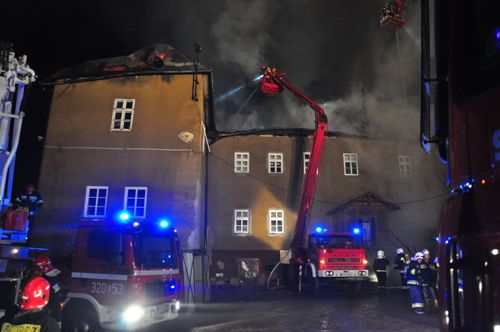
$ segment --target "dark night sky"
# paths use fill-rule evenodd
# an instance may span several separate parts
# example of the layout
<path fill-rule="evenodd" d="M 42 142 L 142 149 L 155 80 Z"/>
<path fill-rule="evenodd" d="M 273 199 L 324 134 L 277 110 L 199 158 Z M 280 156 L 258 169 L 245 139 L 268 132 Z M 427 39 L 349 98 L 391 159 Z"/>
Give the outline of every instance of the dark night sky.
<path fill-rule="evenodd" d="M 132 0 L 116 1 L 100 0 L 44 1 L 36 0 L 14 1 L 6 0 L 2 2 L 1 39 L 12 41 L 17 55 L 28 54 L 28 62 L 42 80 L 60 69 L 89 60 L 128 54 L 146 45 L 159 42 L 168 43 L 188 56 L 193 56 L 193 43 L 200 41 L 204 48 L 199 61 L 214 70 L 215 90 L 216 97 L 233 88 L 249 81 L 258 74 L 260 65 L 275 65 L 288 73 L 289 80 L 324 107 L 330 117 L 330 129 L 376 136 L 401 136 L 416 139 L 418 130 L 419 8 L 414 5 L 409 11 L 409 24 L 399 32 L 399 58 L 395 33 L 379 27 L 377 10 L 386 0 L 296 0 L 264 1 L 225 0 L 143 1 Z M 254 88 L 248 87 L 237 94 L 214 104 L 218 128 L 222 130 L 235 130 L 268 127 L 312 127 L 312 113 L 301 106 L 289 94 L 269 99 L 257 92 L 243 110 L 237 111 Z M 36 137 L 45 135 L 46 118 L 50 102 L 50 92 L 43 92 L 40 86 L 34 85 L 26 106 L 27 118 L 23 133 L 16 171 L 17 188 L 37 179 L 43 143 Z"/>

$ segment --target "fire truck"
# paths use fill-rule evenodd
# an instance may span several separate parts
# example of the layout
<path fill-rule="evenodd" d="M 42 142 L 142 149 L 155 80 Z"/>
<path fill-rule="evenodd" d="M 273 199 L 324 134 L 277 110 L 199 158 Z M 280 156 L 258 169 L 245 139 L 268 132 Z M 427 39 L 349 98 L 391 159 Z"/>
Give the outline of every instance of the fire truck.
<path fill-rule="evenodd" d="M 448 0 L 435 2 L 435 22 L 436 78 L 431 77 L 429 58 L 430 43 L 429 32 L 429 10 L 428 1 L 422 1 L 423 32 L 422 39 L 422 146 L 426 148 L 433 143 L 437 144 L 442 159 L 447 162 L 452 195 L 442 206 L 440 231 L 436 239 L 439 243 L 439 294 L 441 331 L 500 331 L 500 171 L 500 4 L 495 1 L 482 1 Z M 430 132 L 430 102 L 433 97 L 435 91 L 435 132 Z"/>
<path fill-rule="evenodd" d="M 25 267 L 32 259 L 34 255 L 43 253 L 47 250 L 40 248 L 32 248 L 23 245 L 27 240 L 29 226 L 28 215 L 26 211 L 15 211 L 9 207 L 11 200 L 15 159 L 18 147 L 23 121 L 25 115 L 22 108 L 25 89 L 29 87 L 36 79 L 35 71 L 28 66 L 26 54 L 17 58 L 12 44 L 0 40 L 0 184 L 0 317 L 7 308 L 17 302 L 22 281 L 25 276 Z M 3 216 L 8 216 L 7 220 L 3 220 Z"/>
<path fill-rule="evenodd" d="M 366 252 L 356 235 L 360 233 L 360 228 L 353 233 L 327 233 L 326 229 L 319 226 L 315 228 L 316 233 L 309 235 L 308 247 L 306 247 L 306 237 L 311 210 L 319 174 L 319 168 L 328 126 L 327 116 L 322 108 L 312 100 L 306 96 L 286 79 L 286 73 L 281 73 L 275 68 L 262 66 L 263 76 L 261 82 L 261 89 L 264 94 L 273 96 L 282 92 L 286 89 L 314 111 L 315 115 L 315 127 L 309 162 L 306 172 L 305 180 L 295 228 L 290 250 L 274 268 L 269 277 L 268 284 L 274 272 L 281 262 L 288 260 L 290 263 L 292 274 L 298 272 L 298 276 L 292 275 L 291 280 L 298 280 L 292 287 L 301 291 L 303 278 L 310 291 L 315 292 L 319 290 L 320 280 L 334 280 L 357 281 L 357 291 L 362 282 L 368 279 Z"/>
<path fill-rule="evenodd" d="M 365 248 L 361 237 L 359 228 L 354 228 L 352 232 L 330 232 L 324 227 L 319 226 L 315 228 L 315 232 L 309 235 L 308 240 L 308 260 L 309 270 L 306 270 L 306 279 L 317 276 L 312 285 L 318 288 L 320 283 L 327 283 L 331 281 L 345 281 L 354 282 L 356 291 L 358 292 L 363 283 L 369 279 L 368 262 Z"/>
<path fill-rule="evenodd" d="M 155 223 L 129 221 L 128 213 L 122 212 L 118 221 L 103 222 L 91 220 L 82 222 L 78 227 L 76 233 L 75 248 L 68 280 L 62 280 L 62 285 L 70 285 L 62 291 L 67 292 L 63 307 L 62 331 L 98 331 L 102 328 L 121 331 L 146 327 L 156 323 L 176 318 L 179 314 L 182 291 L 182 282 L 181 259 L 177 232 L 166 219 Z M 1 309 L 5 310 L 18 301 L 19 289 L 28 275 L 32 260 L 40 255 L 50 255 L 46 249 L 28 247 L 20 243 L 12 242 L 8 245 L 0 246 L 2 252 L 0 270 Z"/>
<path fill-rule="evenodd" d="M 63 312 L 63 331 L 93 331 L 103 328 L 117 330 L 124 330 L 142 328 L 163 321 L 176 318 L 179 314 L 182 285 L 182 280 L 178 239 L 176 230 L 171 227 L 168 220 L 162 220 L 158 223 L 151 223 L 134 221 L 124 223 L 87 221 L 78 227 L 72 265 L 70 286 Z M 128 220 L 128 215 L 122 212 L 121 219 Z"/>

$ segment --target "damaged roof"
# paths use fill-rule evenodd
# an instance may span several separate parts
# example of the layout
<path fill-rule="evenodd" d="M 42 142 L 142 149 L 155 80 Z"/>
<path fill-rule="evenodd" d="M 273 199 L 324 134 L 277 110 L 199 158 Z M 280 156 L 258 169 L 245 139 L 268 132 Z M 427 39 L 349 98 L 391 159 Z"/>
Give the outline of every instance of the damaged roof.
<path fill-rule="evenodd" d="M 45 85 L 52 85 L 97 80 L 124 76 L 137 75 L 171 74 L 176 73 L 193 73 L 195 70 L 194 61 L 171 46 L 166 44 L 154 44 L 142 48 L 128 55 L 88 61 L 81 64 L 60 70 L 53 75 L 42 82 Z M 210 72 L 212 70 L 198 63 L 198 73 Z"/>
<path fill-rule="evenodd" d="M 212 143 L 218 140 L 229 137 L 242 136 L 283 136 L 306 137 L 314 135 L 314 129 L 294 128 L 265 128 L 263 129 L 254 129 L 235 131 L 208 131 L 207 135 L 211 140 Z M 344 133 L 339 131 L 328 131 L 326 134 L 327 137 L 331 137 L 360 138 L 369 138 L 369 136 Z"/>

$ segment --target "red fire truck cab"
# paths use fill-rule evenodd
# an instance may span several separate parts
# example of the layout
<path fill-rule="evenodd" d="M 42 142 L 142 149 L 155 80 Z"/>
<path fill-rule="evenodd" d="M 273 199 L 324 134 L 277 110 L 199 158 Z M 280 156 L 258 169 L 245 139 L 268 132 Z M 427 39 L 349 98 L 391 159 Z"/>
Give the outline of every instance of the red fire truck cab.
<path fill-rule="evenodd" d="M 329 281 L 340 280 L 358 282 L 358 286 L 369 278 L 369 273 L 367 266 L 366 250 L 363 245 L 360 235 L 355 232 L 351 233 L 343 232 L 329 232 L 321 227 L 316 227 L 315 232 L 309 235 L 308 240 L 308 269 L 306 272 L 306 278 L 310 272 L 313 278 L 317 278 L 319 282 L 324 283 Z"/>
<path fill-rule="evenodd" d="M 63 331 L 90 331 L 102 328 L 118 330 L 127 330 L 145 327 L 158 322 L 176 318 L 179 312 L 182 281 L 180 266 L 179 244 L 176 230 L 169 227 L 168 221 L 164 220 L 156 224 L 141 224 L 137 221 L 124 224 L 87 222 L 78 228 L 73 258 L 70 288 L 63 311 Z"/>

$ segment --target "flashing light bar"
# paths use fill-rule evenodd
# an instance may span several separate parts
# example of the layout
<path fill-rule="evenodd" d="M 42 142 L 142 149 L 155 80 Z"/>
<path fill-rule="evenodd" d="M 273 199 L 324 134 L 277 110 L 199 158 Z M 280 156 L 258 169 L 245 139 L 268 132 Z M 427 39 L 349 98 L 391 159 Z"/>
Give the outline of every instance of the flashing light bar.
<path fill-rule="evenodd" d="M 324 227 L 318 226 L 315 228 L 315 232 L 318 233 L 323 233 L 327 232 L 327 229 Z"/>

